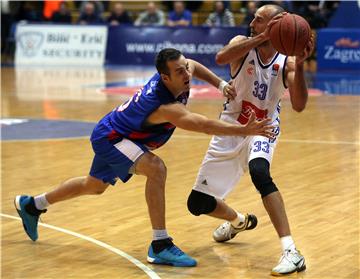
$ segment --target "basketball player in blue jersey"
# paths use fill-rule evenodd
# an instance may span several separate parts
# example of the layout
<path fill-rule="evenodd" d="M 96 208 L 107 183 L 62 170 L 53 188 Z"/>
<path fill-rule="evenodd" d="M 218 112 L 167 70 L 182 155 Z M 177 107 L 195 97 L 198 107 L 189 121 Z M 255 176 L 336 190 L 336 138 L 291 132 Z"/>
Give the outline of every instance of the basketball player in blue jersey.
<path fill-rule="evenodd" d="M 234 238 L 237 233 L 255 228 L 257 224 L 257 218 L 251 214 L 241 214 L 225 204 L 224 199 L 234 188 L 246 170 L 249 170 L 253 184 L 260 193 L 265 208 L 279 236 L 282 246 L 282 255 L 278 264 L 271 271 L 271 275 L 282 275 L 301 271 L 306 268 L 305 259 L 296 248 L 290 229 L 282 198 L 270 175 L 270 165 L 280 131 L 280 100 L 287 87 L 289 88 L 291 104 L 295 111 L 300 112 L 305 108 L 308 96 L 303 69 L 304 60 L 311 54 L 314 43 L 312 37 L 303 54 L 297 57 L 288 57 L 277 52 L 269 40 L 269 31 L 271 26 L 285 14 L 283 9 L 276 5 L 265 5 L 257 10 L 255 17 L 250 24 L 251 32 L 251 37 L 235 36 L 217 55 L 216 59 L 218 64 L 229 64 L 236 97 L 226 103 L 220 119 L 232 123 L 237 122 L 246 123 L 254 110 L 258 119 L 271 118 L 277 136 L 273 139 L 260 136 L 214 136 L 211 142 L 200 169 L 193 189 L 188 198 L 188 208 L 191 213 L 197 216 L 203 214 L 222 219 L 227 220 L 214 231 L 213 238 L 219 242 L 224 242 Z"/>
<path fill-rule="evenodd" d="M 238 123 L 232 124 L 218 120 L 211 120 L 201 115 L 189 112 L 185 106 L 188 99 L 192 76 L 207 82 L 220 89 L 224 96 L 232 99 L 236 96 L 233 87 L 196 61 L 187 59 L 177 49 L 164 49 L 156 56 L 156 67 L 158 72 L 149 80 L 147 84 L 127 101 L 105 116 L 96 126 L 91 136 L 91 142 L 95 154 L 89 175 L 70 179 L 61 184 L 58 188 L 46 193 L 33 197 L 24 195 L 20 195 L 15 198 L 15 206 L 22 220 L 25 231 L 32 240 L 36 241 L 38 237 L 37 229 L 39 216 L 51 204 L 83 195 L 100 194 L 106 190 L 110 184 L 115 185 L 117 177 L 124 183 L 128 181 L 133 174 L 142 175 L 147 177 L 145 195 L 153 231 L 153 240 L 149 248 L 147 260 L 151 263 L 178 266 L 195 266 L 197 262 L 174 245 L 166 230 L 165 221 L 165 194 L 166 168 L 163 161 L 151 151 L 166 143 L 174 131 L 176 126 L 188 130 L 211 134 L 228 135 L 260 135 L 273 138 L 272 126 L 268 125 L 269 119 L 259 121 L 255 119 L 255 113 L 251 114 L 249 121 L 243 126 Z"/>

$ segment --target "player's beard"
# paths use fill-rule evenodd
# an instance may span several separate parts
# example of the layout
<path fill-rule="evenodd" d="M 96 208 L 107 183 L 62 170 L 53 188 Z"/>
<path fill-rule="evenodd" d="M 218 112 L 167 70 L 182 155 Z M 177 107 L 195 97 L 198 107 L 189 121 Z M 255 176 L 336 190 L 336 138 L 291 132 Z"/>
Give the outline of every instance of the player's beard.
<path fill-rule="evenodd" d="M 250 35 L 251 37 L 255 37 L 260 34 L 258 33 L 252 28 L 250 30 Z M 257 47 L 265 47 L 269 46 L 270 42 L 271 41 L 266 41 L 262 43 Z"/>
<path fill-rule="evenodd" d="M 270 40 L 268 40 L 264 42 L 259 45 L 259 47 L 266 47 L 270 46 Z"/>
<path fill-rule="evenodd" d="M 253 37 L 257 36 L 257 32 L 252 28 L 250 30 L 250 36 Z"/>

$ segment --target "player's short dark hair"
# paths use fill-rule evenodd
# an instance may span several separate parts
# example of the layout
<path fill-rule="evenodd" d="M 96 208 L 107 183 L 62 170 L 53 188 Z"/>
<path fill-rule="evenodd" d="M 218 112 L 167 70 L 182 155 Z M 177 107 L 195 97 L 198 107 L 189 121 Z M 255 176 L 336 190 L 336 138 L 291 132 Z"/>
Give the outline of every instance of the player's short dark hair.
<path fill-rule="evenodd" d="M 170 73 L 169 69 L 167 65 L 167 62 L 170 61 L 179 59 L 179 58 L 182 54 L 179 50 L 172 48 L 165 48 L 158 53 L 155 60 L 155 63 L 157 71 L 161 74 L 165 74 L 169 75 Z"/>

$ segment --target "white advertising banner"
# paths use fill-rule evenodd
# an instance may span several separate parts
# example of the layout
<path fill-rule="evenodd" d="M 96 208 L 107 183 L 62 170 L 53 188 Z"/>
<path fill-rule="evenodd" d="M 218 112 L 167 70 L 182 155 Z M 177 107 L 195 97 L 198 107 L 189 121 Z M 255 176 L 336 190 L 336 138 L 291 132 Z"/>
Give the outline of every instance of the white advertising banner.
<path fill-rule="evenodd" d="M 107 26 L 83 26 L 61 25 L 46 25 L 24 24 L 18 24 L 16 31 L 16 44 L 15 65 L 78 65 L 82 66 L 87 65 L 95 65 L 99 66 L 104 64 L 107 38 Z"/>

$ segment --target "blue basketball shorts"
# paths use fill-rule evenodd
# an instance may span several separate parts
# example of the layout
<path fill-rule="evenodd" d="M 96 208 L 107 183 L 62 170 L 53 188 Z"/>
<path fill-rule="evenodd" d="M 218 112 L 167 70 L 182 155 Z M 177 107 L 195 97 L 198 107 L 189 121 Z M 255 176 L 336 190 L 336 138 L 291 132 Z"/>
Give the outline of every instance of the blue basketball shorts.
<path fill-rule="evenodd" d="M 144 146 L 124 138 L 120 141 L 116 143 L 112 143 L 106 138 L 102 138 L 91 142 L 95 154 L 90 171 L 90 175 L 101 180 L 105 183 L 109 183 L 113 185 L 116 183 L 117 178 L 120 178 L 125 184 L 132 176 L 130 170 L 138 158 L 139 159 L 148 149 Z"/>

